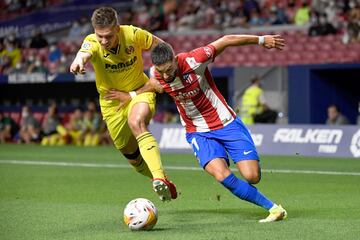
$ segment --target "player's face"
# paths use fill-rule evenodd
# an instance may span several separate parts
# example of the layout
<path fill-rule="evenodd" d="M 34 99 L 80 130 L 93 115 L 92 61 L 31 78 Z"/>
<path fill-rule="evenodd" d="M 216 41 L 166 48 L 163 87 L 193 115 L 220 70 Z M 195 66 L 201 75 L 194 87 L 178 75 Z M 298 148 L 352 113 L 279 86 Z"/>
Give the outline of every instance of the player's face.
<path fill-rule="evenodd" d="M 117 37 L 118 30 L 118 26 L 111 26 L 113 27 L 100 28 L 96 28 L 94 29 L 96 37 L 99 42 L 103 48 L 109 50 L 115 47 L 118 43 L 118 35 Z"/>
<path fill-rule="evenodd" d="M 156 68 L 157 72 L 161 75 L 162 79 L 166 82 L 172 82 L 176 78 L 177 70 L 177 63 L 176 63 L 175 59 L 172 61 L 170 61 L 160 65 L 157 65 Z"/>

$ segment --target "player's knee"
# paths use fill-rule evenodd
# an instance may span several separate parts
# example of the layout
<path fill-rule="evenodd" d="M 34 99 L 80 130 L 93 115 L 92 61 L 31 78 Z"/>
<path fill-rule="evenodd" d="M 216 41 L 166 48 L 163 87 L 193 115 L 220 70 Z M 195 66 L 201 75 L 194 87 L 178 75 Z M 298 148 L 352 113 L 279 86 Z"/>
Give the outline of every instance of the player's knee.
<path fill-rule="evenodd" d="M 145 131 L 146 127 L 146 124 L 145 119 L 144 119 L 140 116 L 134 116 L 128 119 L 128 124 L 133 133 L 138 134 L 139 134 Z"/>
<path fill-rule="evenodd" d="M 124 156 L 128 161 L 131 165 L 136 165 L 140 163 L 141 158 L 139 158 L 140 154 L 140 150 L 138 149 L 136 149 L 136 151 L 132 153 L 123 153 Z"/>
<path fill-rule="evenodd" d="M 232 172 L 228 171 L 222 171 L 218 170 L 220 171 L 215 171 L 211 173 L 212 175 L 218 182 L 221 182 Z"/>
<path fill-rule="evenodd" d="M 243 175 L 245 176 L 243 176 L 248 182 L 252 184 L 256 184 L 260 182 L 261 178 L 261 174 L 257 172 L 250 172 Z"/>
<path fill-rule="evenodd" d="M 139 165 L 140 161 L 141 160 L 132 160 L 128 159 L 129 164 L 133 166 L 135 166 Z"/>

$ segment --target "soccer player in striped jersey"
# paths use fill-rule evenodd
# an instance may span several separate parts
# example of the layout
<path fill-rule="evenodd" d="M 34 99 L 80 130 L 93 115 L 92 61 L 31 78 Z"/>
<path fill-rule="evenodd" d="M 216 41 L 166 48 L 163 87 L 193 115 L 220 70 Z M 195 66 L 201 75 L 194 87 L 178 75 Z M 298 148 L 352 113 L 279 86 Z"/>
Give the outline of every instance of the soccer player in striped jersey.
<path fill-rule="evenodd" d="M 195 49 L 189 52 L 179 54 L 175 56 L 172 47 L 166 43 L 161 43 L 152 50 L 151 57 L 154 66 L 150 69 L 151 81 L 157 92 L 167 92 L 175 102 L 181 117 L 181 121 L 186 130 L 186 139 L 191 146 L 200 165 L 219 182 L 236 196 L 242 199 L 255 204 L 269 211 L 269 215 L 258 222 L 271 222 L 285 219 L 288 213 L 281 205 L 277 205 L 266 197 L 252 185 L 259 182 L 261 177 L 261 171 L 259 163 L 259 157 L 250 133 L 231 107 L 227 103 L 217 88 L 208 67 L 211 62 L 228 47 L 250 44 L 258 44 L 263 47 L 268 48 L 282 49 L 285 45 L 285 41 L 278 35 L 257 36 L 253 35 L 226 35 L 206 46 Z M 229 168 L 229 160 L 228 155 L 232 158 L 240 173 L 246 181 L 241 180 L 234 175 Z"/>
<path fill-rule="evenodd" d="M 176 186 L 167 179 L 161 162 L 159 149 L 156 140 L 148 130 L 147 126 L 155 111 L 155 92 L 137 93 L 137 89 L 142 88 L 149 80 L 143 71 L 142 51 L 149 51 L 162 40 L 142 29 L 127 25 L 119 25 L 116 11 L 109 7 L 101 7 L 94 11 L 91 19 L 95 34 L 89 35 L 85 38 L 81 47 L 70 67 L 70 71 L 75 74 L 85 74 L 85 64 L 91 62 L 95 72 L 96 86 L 99 93 L 101 112 L 115 146 L 128 160 L 137 172 L 153 179 L 153 189 L 163 201 L 177 198 Z M 120 102 L 121 92 L 132 96 L 126 103 Z"/>

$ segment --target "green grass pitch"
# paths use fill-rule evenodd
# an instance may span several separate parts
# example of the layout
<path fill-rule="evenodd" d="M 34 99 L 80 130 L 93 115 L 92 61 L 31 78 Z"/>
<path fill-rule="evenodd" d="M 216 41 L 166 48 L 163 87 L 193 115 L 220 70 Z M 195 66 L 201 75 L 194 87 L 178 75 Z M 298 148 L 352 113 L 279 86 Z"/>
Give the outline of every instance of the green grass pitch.
<path fill-rule="evenodd" d="M 279 239 L 360 239 L 360 159 L 309 158 L 300 156 L 284 157 L 275 157 L 263 156 L 261 162 L 263 170 L 262 180 L 257 186 L 260 191 L 276 202 L 281 204 L 288 210 L 288 218 L 284 221 L 261 225 L 257 221 L 268 214 L 265 210 L 236 198 L 198 167 L 195 158 L 189 154 L 163 154 L 162 159 L 168 174 L 175 183 L 181 193 L 178 199 L 169 203 L 162 203 L 151 189 L 151 181 L 133 171 L 127 164 L 126 160 L 112 147 L 83 148 L 79 147 L 51 147 L 8 145 L 0 145 L 0 240 L 33 239 L 57 239 L 61 240 L 84 239 L 119 239 L 124 240 L 141 239 L 188 240 Z M 138 197 L 148 198 L 155 203 L 159 212 L 158 223 L 152 231 L 144 232 L 130 232 L 123 222 L 123 209 L 127 202 Z"/>

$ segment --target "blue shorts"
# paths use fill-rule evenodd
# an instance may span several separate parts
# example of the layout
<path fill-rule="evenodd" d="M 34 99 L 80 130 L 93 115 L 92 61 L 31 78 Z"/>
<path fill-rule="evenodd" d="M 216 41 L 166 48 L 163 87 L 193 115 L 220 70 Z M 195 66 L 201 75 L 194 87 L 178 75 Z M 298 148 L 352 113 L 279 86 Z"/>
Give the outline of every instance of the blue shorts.
<path fill-rule="evenodd" d="M 204 168 L 212 160 L 216 158 L 224 158 L 229 166 L 228 153 L 234 163 L 236 163 L 242 160 L 259 160 L 259 158 L 255 145 L 249 132 L 238 116 L 236 119 L 222 129 L 215 130 L 208 132 L 200 132 L 186 133 L 187 142 L 191 145 L 195 155 L 198 160 L 200 165 Z"/>

